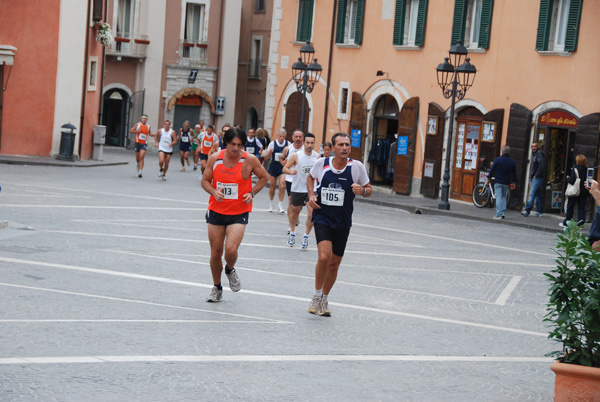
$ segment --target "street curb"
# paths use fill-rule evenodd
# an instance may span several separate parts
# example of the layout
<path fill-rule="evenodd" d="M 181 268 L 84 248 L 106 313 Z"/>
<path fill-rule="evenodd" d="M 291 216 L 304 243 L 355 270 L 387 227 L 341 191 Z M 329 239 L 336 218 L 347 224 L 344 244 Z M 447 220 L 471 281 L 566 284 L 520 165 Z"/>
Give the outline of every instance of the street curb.
<path fill-rule="evenodd" d="M 498 221 L 488 218 L 483 218 L 466 214 L 431 208 L 426 206 L 419 206 L 405 205 L 383 201 L 370 200 L 367 198 L 362 198 L 356 197 L 355 201 L 359 202 L 400 209 L 416 214 L 431 215 L 443 216 L 459 218 L 475 221 L 492 223 L 509 226 L 513 226 L 550 233 L 557 233 L 563 230 L 559 227 L 555 229 L 528 223 L 521 223 L 506 219 Z"/>

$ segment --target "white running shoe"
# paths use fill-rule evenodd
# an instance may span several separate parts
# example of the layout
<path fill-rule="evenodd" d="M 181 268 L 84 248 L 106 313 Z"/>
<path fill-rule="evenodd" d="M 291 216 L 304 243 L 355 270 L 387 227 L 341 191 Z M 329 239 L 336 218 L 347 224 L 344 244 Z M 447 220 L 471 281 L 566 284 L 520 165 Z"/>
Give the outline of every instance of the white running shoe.
<path fill-rule="evenodd" d="M 164 181 L 166 181 L 167 180 L 164 174 L 162 177 L 163 182 Z"/>
<path fill-rule="evenodd" d="M 285 214 L 285 210 L 280 207 L 278 211 L 279 214 Z"/>
<path fill-rule="evenodd" d="M 307 310 L 309 313 L 314 314 L 318 314 L 320 309 L 321 300 L 321 296 L 314 295 L 311 301 Z"/>
<path fill-rule="evenodd" d="M 241 283 L 239 278 L 235 269 L 233 269 L 230 273 L 226 275 L 229 281 L 229 285 L 230 289 L 234 292 L 237 292 L 241 290 Z"/>
<path fill-rule="evenodd" d="M 268 212 L 271 213 L 272 213 L 274 209 L 273 205 L 269 205 L 269 207 Z"/>
<path fill-rule="evenodd" d="M 304 234 L 303 239 L 301 245 L 301 249 L 304 250 L 306 250 L 308 247 L 308 243 L 309 237 L 305 235 Z"/>
<path fill-rule="evenodd" d="M 318 315 L 319 314 L 321 316 L 329 317 L 331 316 L 331 312 L 328 308 L 328 302 L 327 298 L 321 298 L 320 306 Z"/>
<path fill-rule="evenodd" d="M 210 294 L 206 299 L 206 303 L 207 302 L 215 303 L 218 302 L 222 299 L 223 291 L 218 289 L 216 286 L 213 286 L 212 290 Z"/>
<path fill-rule="evenodd" d="M 163 170 L 161 169 L 158 174 L 158 176 L 160 179 L 163 175 Z"/>
<path fill-rule="evenodd" d="M 138 177 L 141 178 L 142 178 L 142 173 L 141 169 L 138 173 Z"/>
<path fill-rule="evenodd" d="M 287 243 L 289 247 L 294 247 L 295 243 L 295 234 L 291 233 L 290 233 L 288 241 L 288 243 Z"/>

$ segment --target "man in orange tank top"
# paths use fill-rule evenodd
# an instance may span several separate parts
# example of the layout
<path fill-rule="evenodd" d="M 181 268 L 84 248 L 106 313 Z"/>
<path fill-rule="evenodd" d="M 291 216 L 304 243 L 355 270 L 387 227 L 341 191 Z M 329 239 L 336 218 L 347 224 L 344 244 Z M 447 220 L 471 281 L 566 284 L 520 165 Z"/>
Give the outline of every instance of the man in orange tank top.
<path fill-rule="evenodd" d="M 214 286 L 206 302 L 217 302 L 221 300 L 223 291 L 221 280 L 223 268 L 222 257 L 225 250 L 225 272 L 229 282 L 230 289 L 235 293 L 241 289 L 240 281 L 234 266 L 237 260 L 239 246 L 243 238 L 249 214 L 252 209 L 253 198 L 265 185 L 267 181 L 267 173 L 257 158 L 244 150 L 247 138 L 243 130 L 236 128 L 231 128 L 224 135 L 224 149 L 210 156 L 201 181 L 202 188 L 210 194 L 208 210 L 206 214 L 209 241 L 211 248 L 210 265 Z M 253 187 L 251 178 L 254 173 L 258 178 L 258 182 Z"/>
<path fill-rule="evenodd" d="M 130 133 L 135 134 L 135 148 L 137 167 L 137 173 L 139 178 L 142 178 L 142 172 L 144 165 L 144 160 L 147 149 L 148 139 L 149 136 L 155 137 L 151 130 L 150 124 L 147 123 L 148 119 L 147 115 L 143 114 L 141 117 L 141 121 L 137 123 L 130 129 Z"/>

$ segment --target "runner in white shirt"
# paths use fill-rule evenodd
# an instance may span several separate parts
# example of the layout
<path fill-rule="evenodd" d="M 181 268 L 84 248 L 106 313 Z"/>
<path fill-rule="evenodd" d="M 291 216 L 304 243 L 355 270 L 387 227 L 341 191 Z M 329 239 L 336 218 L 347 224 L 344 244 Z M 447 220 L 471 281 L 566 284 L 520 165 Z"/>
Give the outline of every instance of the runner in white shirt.
<path fill-rule="evenodd" d="M 293 132 L 292 144 L 286 147 L 283 152 L 280 158 L 281 165 L 285 166 L 290 156 L 304 149 L 303 144 L 303 133 L 300 129 Z M 291 191 L 292 175 L 286 175 L 286 187 L 288 198 L 288 211 L 287 209 L 288 216 L 291 212 Z M 288 227 L 288 234 L 290 233 L 293 227 L 298 226 L 299 222 L 296 220 L 295 225 Z"/>
<path fill-rule="evenodd" d="M 158 140 L 154 146 L 159 148 L 159 178 L 162 178 L 162 180 L 166 180 L 165 176 L 168 169 L 171 157 L 173 153 L 173 145 L 177 143 L 177 137 L 174 130 L 170 128 L 171 124 L 170 120 L 165 120 L 164 127 L 155 134 Z"/>
<path fill-rule="evenodd" d="M 300 212 L 302 208 L 308 201 L 307 178 L 314 164 L 319 158 L 319 154 L 314 151 L 315 137 L 312 133 L 304 133 L 303 151 L 295 153 L 290 156 L 286 164 L 283 168 L 283 173 L 291 175 L 292 179 L 291 190 L 291 206 L 288 218 L 291 230 L 289 235 L 288 246 L 293 247 L 295 244 L 295 226 L 298 221 Z M 305 233 L 303 237 L 301 248 L 305 250 L 308 246 L 309 235 L 313 227 L 312 220 L 312 208 L 307 206 L 307 216 Z"/>

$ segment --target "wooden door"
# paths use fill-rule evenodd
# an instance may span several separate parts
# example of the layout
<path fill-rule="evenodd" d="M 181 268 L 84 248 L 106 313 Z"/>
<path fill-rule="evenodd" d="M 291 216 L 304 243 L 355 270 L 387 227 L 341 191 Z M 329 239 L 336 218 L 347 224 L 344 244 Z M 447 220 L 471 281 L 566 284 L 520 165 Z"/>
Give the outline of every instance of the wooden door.
<path fill-rule="evenodd" d="M 286 113 L 284 128 L 286 129 L 287 133 L 286 139 L 291 142 L 292 136 L 294 131 L 300 128 L 301 112 L 303 96 L 301 92 L 294 92 L 288 99 L 285 105 Z M 304 99 L 305 107 L 305 111 L 304 128 L 301 129 L 305 132 L 308 132 L 308 124 L 310 113 L 308 102 Z"/>
<path fill-rule="evenodd" d="M 444 111 L 440 106 L 434 103 L 430 103 L 428 110 L 428 118 L 427 123 L 425 148 L 420 192 L 425 196 L 430 197 L 437 198 L 439 193 L 441 172 L 442 150 L 444 147 L 443 139 L 444 127 Z"/>
<path fill-rule="evenodd" d="M 531 127 L 532 117 L 532 111 L 525 107 L 519 104 L 511 104 L 507 130 L 506 143 L 511 149 L 511 156 L 515 161 L 517 173 L 517 184 L 516 189 L 511 191 L 511 195 L 508 207 L 518 209 L 523 203 L 523 191 L 527 178 L 526 172 L 527 170 L 527 160 L 529 153 L 529 135 Z"/>
<path fill-rule="evenodd" d="M 351 120 L 349 126 L 349 130 L 348 134 L 353 138 L 353 130 L 359 130 L 360 140 L 359 142 L 360 146 L 352 146 L 350 154 L 350 158 L 364 162 L 364 148 L 366 133 L 365 131 L 366 127 L 366 105 L 361 94 L 353 91 L 352 97 Z"/>
<path fill-rule="evenodd" d="M 597 165 L 598 142 L 598 138 L 600 126 L 600 113 L 595 113 L 581 117 L 577 122 L 577 130 L 575 140 L 575 154 L 581 154 L 585 155 L 588 161 L 588 167 L 592 167 Z"/>
<path fill-rule="evenodd" d="M 398 122 L 398 137 L 396 145 L 393 185 L 393 191 L 399 194 L 409 195 L 411 190 L 412 178 L 417 126 L 419 107 L 419 97 L 414 97 L 409 99 L 403 104 Z"/>
<path fill-rule="evenodd" d="M 462 118 L 458 118 L 455 136 L 455 148 L 452 173 L 451 188 L 451 197 L 457 199 L 468 202 L 472 200 L 472 191 L 478 181 L 478 161 L 482 130 L 482 125 L 480 120 L 474 120 Z"/>

